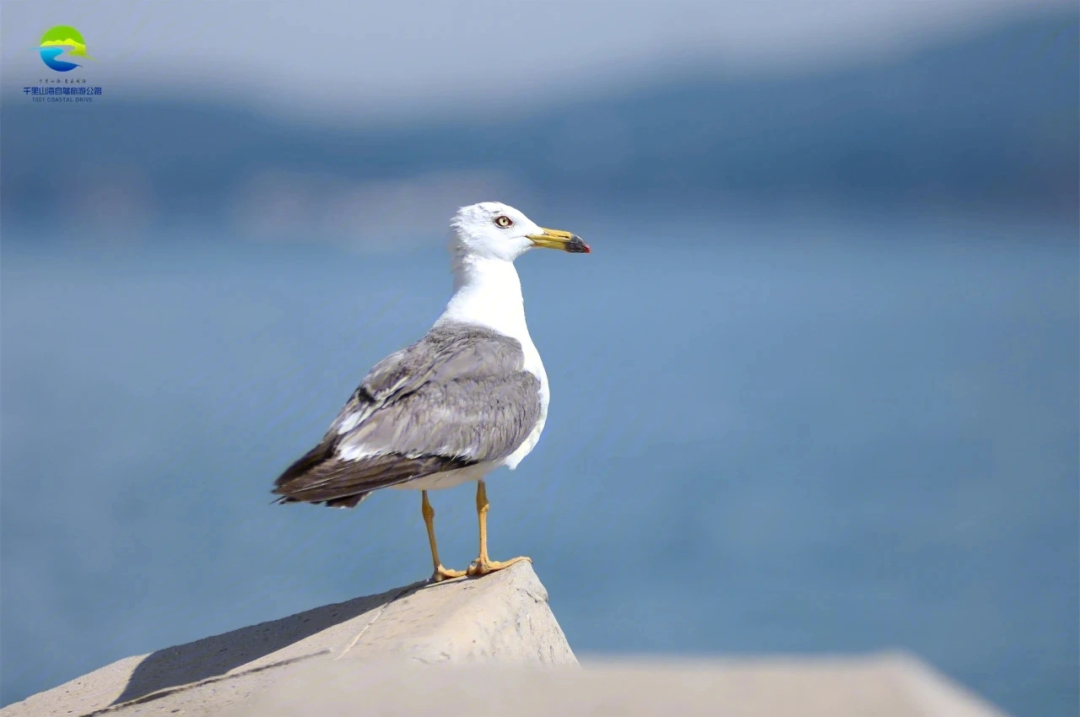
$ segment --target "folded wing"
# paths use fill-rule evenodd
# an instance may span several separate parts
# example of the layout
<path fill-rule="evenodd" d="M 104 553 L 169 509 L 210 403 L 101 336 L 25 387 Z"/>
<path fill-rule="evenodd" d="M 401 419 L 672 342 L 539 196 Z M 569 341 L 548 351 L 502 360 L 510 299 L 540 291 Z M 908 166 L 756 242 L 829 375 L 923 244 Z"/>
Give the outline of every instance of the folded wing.
<path fill-rule="evenodd" d="M 434 328 L 421 341 L 384 359 L 369 372 L 319 444 L 287 469 L 276 481 L 274 492 L 282 497 L 279 502 L 314 502 L 341 507 L 356 506 L 369 492 L 433 474 L 506 458 L 526 440 L 540 418 L 540 381 L 524 369 L 520 342 L 482 327 L 448 323 Z"/>

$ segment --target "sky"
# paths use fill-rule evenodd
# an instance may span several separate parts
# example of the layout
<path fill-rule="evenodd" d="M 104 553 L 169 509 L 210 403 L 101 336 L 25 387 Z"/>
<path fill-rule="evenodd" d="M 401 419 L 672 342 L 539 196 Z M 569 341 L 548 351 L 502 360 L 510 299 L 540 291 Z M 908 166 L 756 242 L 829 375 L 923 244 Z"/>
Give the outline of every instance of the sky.
<path fill-rule="evenodd" d="M 705 66 L 738 76 L 786 74 L 910 52 L 949 35 L 973 34 L 1018 14 L 1031 15 L 1073 6 L 1066 0 L 844 0 L 748 2 L 514 0 L 509 2 L 444 2 L 440 0 L 401 3 L 188 1 L 93 2 L 3 2 L 1 38 L 4 88 L 18 87 L 25 74 L 38 75 L 37 43 L 46 29 L 59 23 L 75 26 L 85 36 L 94 74 L 118 93 L 211 95 L 314 122 L 390 122 L 430 115 L 463 118 L 533 112 L 552 102 L 563 102 L 620 87 L 631 89 Z"/>
<path fill-rule="evenodd" d="M 320 19 L 361 12 L 353 5 L 305 7 L 303 19 L 291 5 L 238 3 L 93 5 L 70 8 L 93 56 L 71 75 L 103 87 L 105 95 L 92 105 L 37 105 L 21 92 L 49 71 L 20 40 L 29 17 L 53 12 L 48 5 L 4 5 L 4 57 L 3 214 L 6 228 L 38 223 L 39 234 L 113 243 L 159 239 L 182 226 L 270 242 L 330 242 L 364 252 L 395 251 L 442 238 L 447 215 L 480 196 L 545 211 L 579 208 L 623 212 L 663 206 L 663 211 L 786 212 L 794 219 L 841 205 L 851 211 L 993 212 L 1072 222 L 1077 214 L 1075 163 L 1077 148 L 1076 15 L 1057 3 L 977 3 L 769 4 L 775 14 L 747 14 L 742 5 L 625 3 L 565 5 L 522 2 L 495 6 L 424 6 L 366 8 L 362 27 L 392 29 L 355 43 L 333 38 L 347 23 L 327 21 L 328 33 L 312 31 Z M 543 59 L 530 56 L 536 41 L 507 36 L 491 22 L 526 28 L 576 48 L 571 54 L 554 45 Z M 236 37 L 258 36 L 279 60 L 255 62 L 245 43 L 216 36 L 224 27 Z M 153 34 L 169 38 L 169 51 L 138 49 Z M 442 46 L 457 37 L 476 38 L 447 53 Z M 42 157 L 65 156 L 62 172 Z M 210 72 L 207 57 L 227 53 Z M 258 90 L 269 71 L 274 88 Z"/>

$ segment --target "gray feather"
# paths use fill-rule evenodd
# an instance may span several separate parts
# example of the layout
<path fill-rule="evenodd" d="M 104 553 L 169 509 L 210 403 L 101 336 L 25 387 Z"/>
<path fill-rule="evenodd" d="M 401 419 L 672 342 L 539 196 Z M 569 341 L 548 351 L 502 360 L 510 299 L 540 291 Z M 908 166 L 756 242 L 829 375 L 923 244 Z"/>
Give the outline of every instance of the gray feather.
<path fill-rule="evenodd" d="M 283 495 L 282 502 L 305 501 L 348 506 L 373 490 L 439 472 L 506 458 L 524 442 L 540 419 L 540 380 L 523 369 L 524 357 L 519 341 L 486 328 L 458 323 L 445 323 L 434 328 L 420 341 L 381 360 L 367 375 L 333 423 L 321 443 L 277 478 L 275 493 Z"/>

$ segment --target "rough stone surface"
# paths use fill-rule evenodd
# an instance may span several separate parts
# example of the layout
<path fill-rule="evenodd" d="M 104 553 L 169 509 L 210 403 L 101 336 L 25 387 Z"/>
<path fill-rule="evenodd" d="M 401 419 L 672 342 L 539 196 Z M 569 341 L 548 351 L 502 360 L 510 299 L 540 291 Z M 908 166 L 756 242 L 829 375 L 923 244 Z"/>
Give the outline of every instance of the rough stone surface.
<path fill-rule="evenodd" d="M 473 717 L 576 717 L 580 715 L 787 717 L 1003 717 L 1003 713 L 910 656 L 891 654 L 837 658 L 811 657 L 694 661 L 586 661 L 582 670 L 547 604 L 547 594 L 529 564 L 520 564 L 484 578 L 427 585 L 422 583 L 321 608 L 145 655 L 128 658 L 0 710 L 0 717 L 116 715 L 122 717 L 160 715 L 256 717 L 466 715 Z"/>
<path fill-rule="evenodd" d="M 584 663 L 585 669 L 561 670 L 512 669 L 499 665 L 432 670 L 376 668 L 359 673 L 340 663 L 299 667 L 290 679 L 271 686 L 251 700 L 222 713 L 231 717 L 279 717 L 367 715 L 413 717 L 464 715 L 471 717 L 584 717 L 588 716 L 653 717 L 700 717 L 720 715 L 727 717 L 1003 717 L 1003 713 L 911 657 L 886 654 L 862 657 L 834 658 L 779 658 L 748 660 Z"/>
<path fill-rule="evenodd" d="M 547 604 L 547 593 L 528 563 L 523 563 L 478 580 L 462 579 L 436 584 L 417 583 L 374 596 L 358 598 L 151 653 L 122 660 L 0 710 L 1 717 L 25 717 L 43 715 L 89 715 L 104 711 L 120 715 L 169 714 L 176 701 L 189 705 L 185 712 L 213 713 L 225 706 L 242 701 L 307 662 L 358 662 L 430 664 L 444 662 L 496 661 L 505 664 L 576 665 L 577 661 Z"/>

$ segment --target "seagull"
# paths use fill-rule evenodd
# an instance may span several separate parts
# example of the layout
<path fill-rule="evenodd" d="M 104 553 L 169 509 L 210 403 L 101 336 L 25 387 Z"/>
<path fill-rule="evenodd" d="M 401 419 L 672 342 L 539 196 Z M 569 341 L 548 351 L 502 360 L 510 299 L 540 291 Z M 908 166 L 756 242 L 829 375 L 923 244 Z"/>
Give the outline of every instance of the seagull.
<path fill-rule="evenodd" d="M 432 581 L 485 575 L 531 559 L 523 556 L 496 562 L 488 556 L 486 519 L 489 508 L 484 477 L 501 466 L 514 470 L 537 444 L 547 419 L 550 392 L 545 369 L 527 328 L 520 280 L 513 261 L 535 247 L 556 249 L 571 253 L 590 253 L 590 248 L 577 234 L 538 226 L 520 211 L 500 202 L 484 202 L 461 208 L 451 220 L 449 248 L 454 279 L 452 295 L 442 314 L 423 338 L 377 363 L 360 383 L 319 444 L 287 468 L 275 482 L 276 503 L 305 502 L 333 507 L 354 508 L 374 491 L 383 488 L 421 490 L 422 508 L 434 569 Z M 439 558 L 428 491 L 453 487 L 472 481 L 477 482 L 476 505 L 479 527 L 479 556 L 464 571 L 445 568 Z"/>

